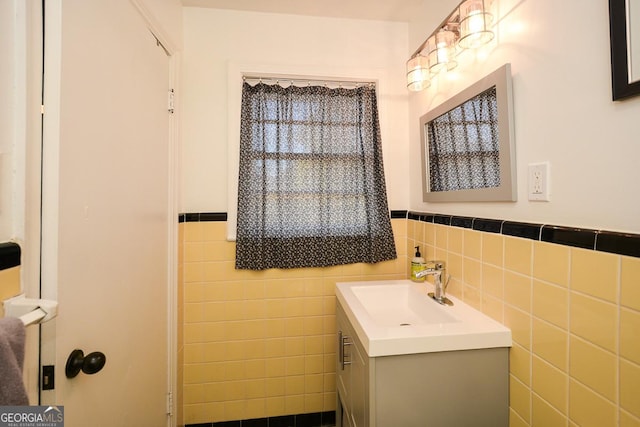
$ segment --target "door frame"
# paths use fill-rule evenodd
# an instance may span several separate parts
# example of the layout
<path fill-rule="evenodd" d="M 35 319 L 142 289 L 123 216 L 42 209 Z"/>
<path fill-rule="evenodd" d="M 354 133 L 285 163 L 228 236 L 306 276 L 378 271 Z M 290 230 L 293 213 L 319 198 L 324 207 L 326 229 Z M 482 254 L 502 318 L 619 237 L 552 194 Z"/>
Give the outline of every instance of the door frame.
<path fill-rule="evenodd" d="M 57 300 L 58 285 L 57 281 L 58 209 L 58 189 L 60 136 L 60 105 L 62 10 L 62 0 L 46 0 L 44 13 L 46 17 L 44 56 L 45 75 L 43 79 L 45 112 L 43 117 L 42 172 L 41 188 L 28 189 L 29 193 L 38 192 L 42 202 L 40 208 L 42 224 L 38 234 L 47 233 L 47 238 L 43 239 L 40 254 L 40 283 L 29 283 L 24 290 L 31 295 L 38 295 L 42 298 Z M 162 46 L 167 54 L 169 63 L 169 86 L 175 91 L 174 111 L 169 118 L 169 152 L 168 203 L 167 212 L 170 219 L 167 232 L 167 332 L 167 397 L 167 412 L 172 415 L 167 417 L 167 426 L 172 427 L 176 425 L 177 399 L 173 397 L 177 389 L 177 326 L 178 218 L 179 117 L 179 90 L 181 55 L 177 45 L 142 0 L 130 0 L 146 26 Z M 40 326 L 40 354 L 30 354 L 26 356 L 25 365 L 39 358 L 39 366 L 56 364 L 56 327 L 54 319 Z M 55 404 L 56 391 L 39 391 L 40 404 Z"/>
<path fill-rule="evenodd" d="M 13 229 L 13 237 L 20 243 L 22 255 L 21 264 L 21 292 L 32 298 L 40 298 L 40 286 L 41 196 L 40 185 L 41 181 L 42 89 L 42 53 L 43 49 L 42 4 L 37 1 L 13 1 L 14 24 L 12 36 L 15 50 L 9 59 L 15 73 L 15 90 L 13 99 L 14 115 L 15 166 L 18 174 L 14 182 Z M 38 403 L 39 363 L 39 333 L 38 328 L 33 327 L 26 330 L 24 371 L 24 380 L 30 402 Z"/>

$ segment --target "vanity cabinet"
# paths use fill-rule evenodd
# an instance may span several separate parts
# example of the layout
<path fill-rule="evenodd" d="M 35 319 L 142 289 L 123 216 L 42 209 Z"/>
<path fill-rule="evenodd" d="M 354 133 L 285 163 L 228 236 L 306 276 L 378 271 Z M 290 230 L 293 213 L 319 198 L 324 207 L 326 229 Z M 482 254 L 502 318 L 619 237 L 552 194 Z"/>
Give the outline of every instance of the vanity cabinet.
<path fill-rule="evenodd" d="M 369 357 L 343 307 L 338 301 L 336 313 L 337 337 L 338 341 L 336 370 L 337 398 L 336 420 L 339 427 L 508 427 L 508 351 L 506 347 Z"/>
<path fill-rule="evenodd" d="M 370 425 L 368 420 L 369 404 L 368 393 L 369 387 L 368 380 L 369 359 L 351 324 L 349 323 L 343 310 L 339 308 L 337 315 L 337 355 L 336 378 L 338 406 L 338 410 L 336 415 L 338 426 L 351 427 L 364 427 Z"/>

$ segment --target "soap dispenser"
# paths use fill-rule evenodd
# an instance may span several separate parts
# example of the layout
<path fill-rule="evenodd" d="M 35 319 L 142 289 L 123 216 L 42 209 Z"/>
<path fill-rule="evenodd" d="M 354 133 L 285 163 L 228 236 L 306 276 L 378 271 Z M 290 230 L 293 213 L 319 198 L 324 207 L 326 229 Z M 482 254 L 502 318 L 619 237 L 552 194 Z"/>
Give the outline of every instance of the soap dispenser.
<path fill-rule="evenodd" d="M 420 252 L 420 246 L 415 247 L 416 251 L 415 255 L 412 259 L 411 264 L 411 280 L 415 282 L 425 282 L 425 276 L 420 277 L 416 277 L 416 274 L 424 269 L 425 261 Z"/>

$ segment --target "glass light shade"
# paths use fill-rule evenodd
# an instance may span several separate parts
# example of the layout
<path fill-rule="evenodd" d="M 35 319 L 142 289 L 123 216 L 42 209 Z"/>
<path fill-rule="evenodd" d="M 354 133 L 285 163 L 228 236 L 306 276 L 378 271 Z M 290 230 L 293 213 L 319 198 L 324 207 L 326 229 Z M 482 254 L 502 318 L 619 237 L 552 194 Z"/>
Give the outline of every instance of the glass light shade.
<path fill-rule="evenodd" d="M 468 0 L 460 5 L 460 38 L 457 44 L 464 49 L 470 49 L 477 48 L 493 40 L 494 34 L 490 27 L 494 18 L 487 10 L 484 0 Z"/>
<path fill-rule="evenodd" d="M 419 91 L 428 88 L 431 84 L 429 76 L 429 66 L 427 57 L 418 54 L 407 62 L 407 86 L 410 91 Z"/>
<path fill-rule="evenodd" d="M 455 59 L 455 41 L 456 37 L 453 32 L 442 28 L 436 34 L 430 37 L 427 41 L 427 50 L 431 73 L 436 74 L 440 72 L 445 66 L 448 71 L 454 68 L 458 65 Z"/>

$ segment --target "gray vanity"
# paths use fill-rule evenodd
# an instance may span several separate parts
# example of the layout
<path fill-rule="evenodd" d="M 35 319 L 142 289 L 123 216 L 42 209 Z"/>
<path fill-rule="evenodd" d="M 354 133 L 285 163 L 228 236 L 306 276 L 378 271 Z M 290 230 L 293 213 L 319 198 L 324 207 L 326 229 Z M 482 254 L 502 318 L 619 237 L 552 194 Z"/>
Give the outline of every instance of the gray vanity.
<path fill-rule="evenodd" d="M 406 281 L 383 281 L 342 283 L 337 285 L 337 396 L 337 426 L 354 427 L 466 427 L 508 427 L 508 350 L 511 344 L 511 335 L 508 329 L 454 298 L 452 307 L 441 306 L 427 296 L 428 284 L 416 284 Z"/>

